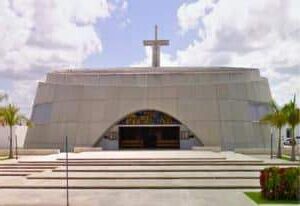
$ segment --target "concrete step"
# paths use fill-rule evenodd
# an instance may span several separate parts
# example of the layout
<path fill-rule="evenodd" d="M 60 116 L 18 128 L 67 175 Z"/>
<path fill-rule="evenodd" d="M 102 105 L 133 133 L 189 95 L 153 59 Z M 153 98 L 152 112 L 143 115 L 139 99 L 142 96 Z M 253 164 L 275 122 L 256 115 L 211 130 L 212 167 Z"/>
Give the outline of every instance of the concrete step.
<path fill-rule="evenodd" d="M 83 165 L 87 166 L 90 165 L 90 166 L 97 165 L 102 166 L 100 165 L 107 166 L 111 165 L 114 166 L 122 166 L 143 165 L 147 166 L 147 165 L 151 166 L 168 165 L 172 166 L 173 165 L 250 165 L 268 165 L 261 162 L 250 162 L 250 163 L 239 161 L 219 161 L 209 162 L 211 161 L 205 162 L 128 162 L 99 162 L 100 161 L 95 162 L 91 161 L 87 162 L 73 161 L 71 161 L 67 164 L 76 166 Z M 44 166 L 66 165 L 66 162 L 47 162 L 49 163 L 43 162 L 38 162 L 34 163 L 33 162 L 29 163 L 22 163 L 18 164 L 24 166 L 26 165 L 31 166 L 35 165 Z M 288 164 L 291 165 L 293 164 Z"/>
<path fill-rule="evenodd" d="M 201 162 L 228 162 L 226 161 L 233 162 L 245 162 L 242 160 L 236 160 L 216 159 L 210 159 L 212 160 L 206 159 L 200 159 L 202 160 L 196 159 L 162 159 L 156 159 L 158 160 L 152 159 L 68 159 L 68 162 L 79 163 L 128 163 L 157 163 L 161 162 L 163 163 L 168 162 L 172 163 L 173 162 L 183 163 L 188 162 L 186 163 Z M 59 159 L 57 160 L 37 161 L 31 161 L 25 160 L 17 162 L 23 164 L 28 163 L 62 163 L 66 162 L 66 159 Z M 249 162 L 263 162 L 260 160 L 253 160 Z"/>
<path fill-rule="evenodd" d="M 133 157 L 135 158 L 108 158 L 102 157 L 104 158 L 70 158 L 67 160 L 72 161 L 106 161 L 104 160 L 111 161 L 126 161 L 124 160 L 133 161 L 173 161 L 206 161 L 211 160 L 209 161 L 218 160 L 226 160 L 226 158 L 224 157 L 198 157 L 194 158 L 190 157 L 185 157 L 161 158 L 163 157 L 155 158 L 142 158 L 144 157 L 139 158 Z M 57 160 L 61 160 L 65 162 L 66 158 L 57 158 Z"/>
<path fill-rule="evenodd" d="M 69 188 L 72 189 L 259 189 L 259 181 L 256 179 L 235 179 L 194 179 L 190 180 L 182 179 L 164 179 L 154 180 L 150 179 L 132 180 L 128 179 L 124 180 L 99 180 L 99 181 L 91 179 L 79 180 L 74 180 L 70 179 L 69 182 Z M 1 189 L 61 189 L 66 187 L 66 181 L 64 180 L 51 179 L 49 180 L 29 179 L 21 184 L 16 181 L 1 185 Z"/>
<path fill-rule="evenodd" d="M 129 172 L 115 173 L 111 172 L 105 173 L 88 173 L 72 172 L 67 176 L 71 179 L 92 179 L 96 180 L 101 179 L 115 179 L 113 180 L 122 179 L 257 179 L 259 176 L 259 172 L 228 172 L 221 173 L 219 172 L 194 172 L 192 173 L 184 172 Z M 27 177 L 27 179 L 65 179 L 67 175 L 63 172 L 45 172 L 33 174 Z"/>
<path fill-rule="evenodd" d="M 220 165 L 209 166 L 205 165 L 198 165 L 186 166 L 182 165 L 174 166 L 167 166 L 163 165 L 165 166 L 89 166 L 91 167 L 83 166 L 69 166 L 69 171 L 72 172 L 155 172 L 153 171 L 160 172 L 168 172 L 166 171 L 174 172 L 181 171 L 192 172 L 199 171 L 197 172 L 203 171 L 207 172 L 214 171 L 220 172 L 233 171 L 259 171 L 265 168 L 265 166 L 245 165 L 244 166 Z M 66 167 L 62 166 L 53 170 L 55 172 L 64 172 Z"/>
<path fill-rule="evenodd" d="M 0 177 L 6 176 L 4 177 L 11 176 L 26 176 L 32 174 L 30 173 L 24 173 L 23 171 L 21 172 L 16 173 L 18 172 L 13 173 L 11 172 L 6 173 L 4 172 L 0 172 Z"/>
<path fill-rule="evenodd" d="M 69 153 L 69 158 L 72 159 L 173 159 L 171 158 L 178 159 L 191 159 L 196 158 L 201 159 L 205 158 L 209 159 L 218 158 L 225 158 L 227 155 L 227 153 L 222 153 L 207 151 L 201 151 L 179 150 L 147 150 L 149 151 L 143 150 L 128 150 L 124 151 L 105 151 L 95 152 L 73 153 Z M 61 154 L 58 158 L 65 158 L 65 154 Z"/>
<path fill-rule="evenodd" d="M 218 162 L 214 161 L 216 162 L 149 162 L 151 163 L 145 162 L 120 162 L 116 163 L 112 162 L 68 162 L 68 165 L 73 166 L 172 166 L 183 165 L 187 166 L 191 165 L 205 165 L 210 166 L 219 165 L 223 165 L 223 166 L 227 165 L 244 166 L 242 165 L 259 166 L 297 166 L 300 164 L 294 163 L 272 163 L 256 162 L 234 161 L 222 161 Z M 21 163 L 18 165 L 25 166 L 62 166 L 67 164 L 64 162 L 38 163 L 40 162 L 36 163 Z"/>
<path fill-rule="evenodd" d="M 206 163 L 213 162 L 211 163 L 226 162 L 251 162 L 249 163 L 264 162 L 261 160 L 229 160 L 225 159 L 203 160 L 73 160 L 71 159 L 67 161 L 69 162 L 78 163 L 123 163 L 121 162 L 130 163 L 167 163 L 165 162 L 174 163 L 172 162 L 179 163 L 202 163 Z M 66 162 L 66 160 L 57 160 L 55 161 L 43 161 L 46 162 Z M 27 161 L 28 162 L 23 161 L 19 163 L 32 163 Z M 31 161 L 34 162 L 39 162 L 37 161 Z M 38 161 L 41 162 L 42 164 L 42 161 Z"/>
<path fill-rule="evenodd" d="M 1 170 L 10 169 L 21 169 L 19 170 L 28 169 L 54 169 L 58 166 L 49 166 L 33 165 L 34 166 L 28 165 L 16 165 L 6 166 L 0 165 L 0 172 Z"/>
<path fill-rule="evenodd" d="M 25 172 L 31 172 L 29 173 L 34 172 L 42 172 L 45 170 L 43 169 L 22 169 L 18 168 L 20 169 L 4 169 L 0 170 L 1 173 L 5 172 L 8 173 Z"/>

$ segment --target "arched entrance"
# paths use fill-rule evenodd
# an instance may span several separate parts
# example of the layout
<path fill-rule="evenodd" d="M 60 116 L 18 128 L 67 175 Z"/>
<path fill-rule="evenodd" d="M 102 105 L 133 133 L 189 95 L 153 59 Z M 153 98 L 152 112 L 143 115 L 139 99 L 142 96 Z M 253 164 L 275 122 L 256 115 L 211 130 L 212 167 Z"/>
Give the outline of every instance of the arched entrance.
<path fill-rule="evenodd" d="M 198 146 L 202 145 L 200 141 L 196 138 L 188 128 L 179 121 L 167 114 L 159 111 L 153 110 L 142 110 L 128 115 L 123 118 L 110 128 L 105 134 L 99 141 L 96 146 L 100 146 L 104 149 L 189 149 L 193 146 Z"/>

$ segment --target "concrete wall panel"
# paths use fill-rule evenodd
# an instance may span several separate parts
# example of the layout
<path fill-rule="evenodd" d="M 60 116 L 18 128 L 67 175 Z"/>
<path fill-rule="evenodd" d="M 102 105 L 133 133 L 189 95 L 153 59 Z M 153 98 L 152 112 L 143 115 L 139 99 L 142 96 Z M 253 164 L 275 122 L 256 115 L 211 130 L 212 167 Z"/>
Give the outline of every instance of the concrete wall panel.
<path fill-rule="evenodd" d="M 36 104 L 40 104 L 45 103 L 52 102 L 54 98 L 55 88 L 51 85 L 43 83 L 39 83 L 38 85 L 37 94 L 36 92 L 35 102 Z"/>
<path fill-rule="evenodd" d="M 52 103 L 51 121 L 43 124 L 39 124 L 28 130 L 25 142 L 26 147 L 58 147 L 63 148 L 63 139 L 67 134 L 74 146 L 93 146 L 109 128 L 130 113 L 145 110 L 155 110 L 169 114 L 184 124 L 207 146 L 221 146 L 226 149 L 232 149 L 236 147 L 251 147 L 255 146 L 266 147 L 269 137 L 268 128 L 264 125 L 252 122 L 249 104 L 258 105 L 267 103 L 271 98 L 270 90 L 267 80 L 261 77 L 258 70 L 254 69 L 222 68 L 162 68 L 158 70 L 152 70 L 148 68 L 135 68 L 135 69 L 87 71 L 73 71 L 48 73 L 46 82 L 39 83 L 34 105 L 45 103 Z"/>

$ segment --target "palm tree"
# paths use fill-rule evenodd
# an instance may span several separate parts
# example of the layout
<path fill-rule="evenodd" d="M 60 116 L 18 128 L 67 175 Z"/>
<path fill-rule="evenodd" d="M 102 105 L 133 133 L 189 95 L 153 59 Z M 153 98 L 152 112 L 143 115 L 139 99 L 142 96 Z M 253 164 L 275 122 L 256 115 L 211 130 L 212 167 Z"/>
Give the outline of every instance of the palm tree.
<path fill-rule="evenodd" d="M 283 112 L 281 108 L 278 106 L 274 100 L 273 99 L 270 103 L 271 112 L 265 115 L 260 121 L 264 123 L 270 124 L 272 126 L 276 127 L 278 130 L 278 148 L 277 157 L 280 158 L 281 158 L 282 154 L 281 143 L 281 132 L 282 128 L 286 123 L 286 117 Z"/>
<path fill-rule="evenodd" d="M 291 143 L 292 147 L 291 156 L 291 161 L 295 161 L 296 160 L 295 147 L 297 143 L 295 137 L 295 128 L 300 122 L 300 108 L 297 107 L 296 102 L 296 94 L 293 99 L 283 107 L 283 111 L 286 117 L 288 123 L 292 130 L 292 138 Z"/>
<path fill-rule="evenodd" d="M 1 94 L 0 95 L 0 103 L 4 100 L 6 100 L 8 98 L 7 94 L 3 93 Z M 4 107 L 0 106 L 0 125 L 4 123 L 1 121 L 2 110 L 3 112 Z"/>
<path fill-rule="evenodd" d="M 15 125 L 27 124 L 25 125 L 30 126 L 31 126 L 31 123 L 24 115 L 20 114 L 19 109 L 19 108 L 11 104 L 10 104 L 5 107 L 3 107 L 0 111 L 0 122 L 5 126 L 9 126 L 10 131 L 9 142 L 9 158 L 13 158 L 13 154 L 12 135 L 12 130 Z"/>

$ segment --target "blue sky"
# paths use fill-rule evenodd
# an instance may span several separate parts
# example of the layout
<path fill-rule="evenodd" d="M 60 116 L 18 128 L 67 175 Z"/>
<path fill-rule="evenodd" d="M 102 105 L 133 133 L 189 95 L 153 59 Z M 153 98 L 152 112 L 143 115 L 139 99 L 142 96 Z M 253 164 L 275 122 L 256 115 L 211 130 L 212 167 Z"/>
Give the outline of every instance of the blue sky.
<path fill-rule="evenodd" d="M 48 72 L 65 68 L 70 68 L 74 69 L 87 68 L 142 66 L 150 66 L 151 52 L 142 46 L 142 40 L 154 38 L 154 25 L 159 24 L 159 38 L 170 39 L 170 46 L 162 48 L 161 61 L 162 66 L 218 66 L 251 67 L 259 68 L 262 75 L 268 78 L 274 99 L 282 105 L 295 94 L 300 95 L 300 0 L 253 0 L 249 1 L 233 0 L 98 0 L 29 0 L 25 1 L 11 0 L 0 0 L 0 92 L 7 92 L 10 97 L 9 101 L 19 105 L 24 113 L 30 114 L 38 81 L 42 81 Z"/>
<path fill-rule="evenodd" d="M 101 32 L 101 38 L 103 42 L 103 46 L 104 52 L 100 54 L 96 54 L 92 55 L 84 61 L 84 65 L 88 67 L 110 67 L 127 66 L 144 58 L 145 52 L 142 42 L 145 39 L 153 39 L 154 35 L 154 26 L 156 23 L 159 27 L 159 37 L 166 39 L 170 39 L 171 43 L 169 47 L 164 47 L 162 50 L 170 54 L 175 55 L 176 50 L 185 48 L 185 47 L 196 35 L 196 31 L 189 32 L 184 35 L 180 34 L 180 29 L 177 23 L 177 10 L 183 1 L 181 0 L 167 0 L 161 1 L 157 0 L 149 1 L 141 0 L 143 1 L 130 1 L 128 7 L 126 14 L 117 14 L 106 21 L 99 21 L 96 26 L 96 30 L 99 35 Z M 130 23 L 126 26 L 121 25 L 125 18 L 130 19 Z"/>

